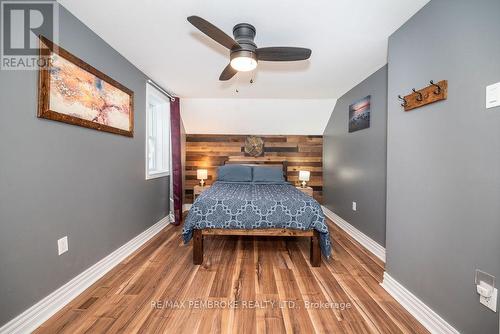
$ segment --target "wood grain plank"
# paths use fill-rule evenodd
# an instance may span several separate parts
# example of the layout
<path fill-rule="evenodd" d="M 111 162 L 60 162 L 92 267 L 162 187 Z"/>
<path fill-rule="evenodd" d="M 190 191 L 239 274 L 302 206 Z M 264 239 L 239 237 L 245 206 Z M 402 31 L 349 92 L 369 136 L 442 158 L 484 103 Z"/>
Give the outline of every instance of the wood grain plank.
<path fill-rule="evenodd" d="M 257 296 L 255 286 L 255 273 L 254 240 L 247 238 L 242 241 L 243 248 L 241 262 L 233 287 L 233 299 L 238 302 L 238 307 L 234 312 L 234 318 L 230 332 L 231 333 L 237 333 L 241 332 L 250 333 L 255 333 L 257 329 L 256 322 L 256 306 Z"/>
<path fill-rule="evenodd" d="M 232 235 L 241 236 L 290 236 L 311 237 L 315 235 L 313 230 L 305 230 L 283 229 L 278 228 L 260 229 L 214 229 L 205 229 L 200 232 L 204 235 L 223 235 L 228 236 Z"/>
<path fill-rule="evenodd" d="M 231 286 L 232 282 L 228 278 L 232 277 L 236 265 L 237 259 L 234 255 L 236 253 L 237 247 L 238 239 L 229 237 L 224 244 L 223 254 L 227 254 L 220 259 L 219 265 L 216 268 L 216 274 L 212 288 L 209 295 L 210 297 L 229 298 L 231 294 Z M 232 254 L 232 256 L 226 256 L 228 254 Z"/>
<path fill-rule="evenodd" d="M 303 306 L 304 305 L 304 301 L 301 295 L 294 275 L 292 269 L 275 269 L 275 274 L 279 297 L 284 301 L 284 306 L 282 310 L 284 317 L 285 327 L 287 332 L 298 333 L 314 333 L 314 327 L 307 311 Z"/>
<path fill-rule="evenodd" d="M 338 333 L 344 333 L 344 332 L 332 309 L 321 307 L 321 305 L 325 305 L 329 302 L 325 296 L 320 286 L 313 273 L 318 268 L 307 266 L 307 261 L 305 260 L 296 243 L 291 242 L 287 242 L 287 247 L 289 251 L 291 258 L 294 263 L 292 270 L 304 302 L 303 308 L 305 307 L 311 319 L 316 333 L 327 333 L 331 332 Z"/>
<path fill-rule="evenodd" d="M 276 241 L 274 243 L 268 238 L 256 238 L 255 241 L 256 246 L 255 253 L 255 286 L 257 299 L 261 301 L 265 301 L 272 304 L 264 308 L 258 308 L 256 312 L 256 319 L 257 333 L 283 333 L 286 331 L 282 312 L 276 303 L 279 301 L 279 297 L 273 267 L 274 269 L 273 256 L 278 250 Z"/>

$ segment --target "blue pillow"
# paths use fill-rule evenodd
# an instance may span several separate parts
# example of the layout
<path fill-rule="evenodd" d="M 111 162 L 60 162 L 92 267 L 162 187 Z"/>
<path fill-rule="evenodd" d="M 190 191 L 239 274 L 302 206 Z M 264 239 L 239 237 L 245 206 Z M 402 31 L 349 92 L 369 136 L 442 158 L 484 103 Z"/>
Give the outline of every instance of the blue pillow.
<path fill-rule="evenodd" d="M 255 182 L 284 182 L 285 180 L 283 174 L 283 169 L 279 167 L 253 167 L 253 177 L 252 181 Z"/>
<path fill-rule="evenodd" d="M 238 165 L 226 165 L 218 167 L 218 181 L 237 182 L 252 182 L 252 168 L 249 166 Z"/>

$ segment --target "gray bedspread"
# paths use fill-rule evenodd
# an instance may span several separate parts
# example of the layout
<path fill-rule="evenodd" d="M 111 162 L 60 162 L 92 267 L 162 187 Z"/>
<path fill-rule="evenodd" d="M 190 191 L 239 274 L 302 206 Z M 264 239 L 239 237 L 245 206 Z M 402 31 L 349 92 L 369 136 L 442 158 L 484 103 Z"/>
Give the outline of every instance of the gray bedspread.
<path fill-rule="evenodd" d="M 192 237 L 194 229 L 216 228 L 239 229 L 274 228 L 288 228 L 302 230 L 316 229 L 320 234 L 320 243 L 322 252 L 325 257 L 329 258 L 331 253 L 331 242 L 328 229 L 321 207 L 317 201 L 303 193 L 288 183 L 264 184 L 237 182 L 224 182 L 218 181 L 205 191 L 195 200 L 189 212 L 183 228 L 183 240 L 187 244 Z"/>

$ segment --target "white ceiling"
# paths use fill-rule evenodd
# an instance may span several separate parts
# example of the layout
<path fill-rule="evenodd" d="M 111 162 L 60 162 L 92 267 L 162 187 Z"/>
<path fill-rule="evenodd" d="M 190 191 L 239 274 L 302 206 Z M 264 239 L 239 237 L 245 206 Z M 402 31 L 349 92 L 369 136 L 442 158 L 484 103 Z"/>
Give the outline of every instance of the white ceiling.
<path fill-rule="evenodd" d="M 427 0 L 251 0 L 244 1 L 228 0 L 138 0 L 58 0 L 69 10 L 119 52 L 154 80 L 180 97 L 208 98 L 337 98 L 387 62 L 387 37 L 429 1 Z M 218 82 L 218 76 L 228 62 L 228 51 L 198 31 L 185 19 L 191 15 L 198 15 L 211 22 L 232 36 L 232 27 L 239 22 L 249 22 L 258 29 L 255 41 L 258 46 L 296 46 L 312 48 L 312 56 L 308 61 L 285 63 L 261 62 L 255 71 L 238 75 L 228 82 Z M 256 81 L 252 84 L 248 83 L 251 78 Z"/>

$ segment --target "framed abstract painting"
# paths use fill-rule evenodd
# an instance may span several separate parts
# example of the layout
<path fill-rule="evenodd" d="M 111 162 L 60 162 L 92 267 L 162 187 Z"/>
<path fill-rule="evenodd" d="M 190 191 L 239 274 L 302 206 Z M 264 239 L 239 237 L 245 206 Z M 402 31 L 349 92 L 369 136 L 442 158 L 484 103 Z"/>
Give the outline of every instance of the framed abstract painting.
<path fill-rule="evenodd" d="M 38 106 L 37 116 L 39 117 L 117 134 L 133 137 L 134 125 L 134 117 L 133 102 L 134 96 L 132 91 L 64 49 L 40 35 L 40 62 L 48 65 L 40 68 L 39 73 Z"/>
<path fill-rule="evenodd" d="M 360 130 L 365 129 L 370 127 L 371 100 L 371 96 L 367 96 L 355 102 L 349 106 L 349 121 L 348 132 L 351 133 Z"/>

